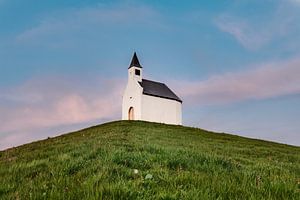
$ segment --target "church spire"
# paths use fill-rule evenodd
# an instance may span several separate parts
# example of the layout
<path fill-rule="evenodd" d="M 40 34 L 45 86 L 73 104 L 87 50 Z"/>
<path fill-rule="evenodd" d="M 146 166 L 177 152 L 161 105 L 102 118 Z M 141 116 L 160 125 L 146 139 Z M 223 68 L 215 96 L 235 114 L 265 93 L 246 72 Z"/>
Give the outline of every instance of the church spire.
<path fill-rule="evenodd" d="M 134 52 L 134 55 L 133 55 L 131 63 L 128 69 L 132 67 L 135 67 L 142 68 L 142 67 L 139 62 L 138 58 L 136 54 L 136 52 Z"/>

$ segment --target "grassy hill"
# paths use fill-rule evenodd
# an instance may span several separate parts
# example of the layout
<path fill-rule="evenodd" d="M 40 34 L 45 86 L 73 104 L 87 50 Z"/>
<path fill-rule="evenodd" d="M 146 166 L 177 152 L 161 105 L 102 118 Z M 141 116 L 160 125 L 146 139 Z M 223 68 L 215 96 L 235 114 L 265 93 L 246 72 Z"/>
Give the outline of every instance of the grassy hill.
<path fill-rule="evenodd" d="M 28 144 L 0 152 L 0 199 L 198 199 L 300 199 L 300 148 L 292 146 L 251 139 L 225 134 L 220 134 L 193 128 L 135 121 L 118 121 L 101 125 L 53 138 Z"/>

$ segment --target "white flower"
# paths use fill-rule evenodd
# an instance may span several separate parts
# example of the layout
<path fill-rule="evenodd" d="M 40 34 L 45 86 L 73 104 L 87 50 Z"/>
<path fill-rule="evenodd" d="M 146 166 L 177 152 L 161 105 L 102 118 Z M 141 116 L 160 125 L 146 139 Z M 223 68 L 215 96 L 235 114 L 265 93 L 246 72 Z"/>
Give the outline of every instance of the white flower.
<path fill-rule="evenodd" d="M 138 174 L 139 170 L 138 172 L 138 169 L 133 169 L 133 173 L 136 174 Z"/>

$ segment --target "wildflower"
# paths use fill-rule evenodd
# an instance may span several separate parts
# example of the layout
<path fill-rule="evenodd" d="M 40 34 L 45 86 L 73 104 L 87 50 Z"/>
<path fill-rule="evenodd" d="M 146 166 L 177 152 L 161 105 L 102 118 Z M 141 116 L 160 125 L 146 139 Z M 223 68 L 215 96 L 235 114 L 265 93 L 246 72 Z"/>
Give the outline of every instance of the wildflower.
<path fill-rule="evenodd" d="M 139 172 L 138 169 L 133 169 L 133 173 L 136 174 L 140 173 Z"/>

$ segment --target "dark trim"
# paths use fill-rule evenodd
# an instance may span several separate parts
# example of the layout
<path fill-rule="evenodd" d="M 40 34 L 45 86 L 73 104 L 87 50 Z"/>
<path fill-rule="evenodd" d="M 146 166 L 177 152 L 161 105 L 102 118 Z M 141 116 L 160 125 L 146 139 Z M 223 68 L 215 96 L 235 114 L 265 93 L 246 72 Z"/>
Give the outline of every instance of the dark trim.
<path fill-rule="evenodd" d="M 129 69 L 133 67 L 139 68 L 142 69 L 142 67 L 132 66 L 128 67 L 128 69 Z"/>
<path fill-rule="evenodd" d="M 156 95 L 145 93 L 143 92 L 144 95 L 153 96 L 153 97 L 157 97 L 165 99 L 174 100 L 181 103 L 182 105 L 182 100 L 174 99 L 175 98 L 170 98 L 162 96 Z"/>

